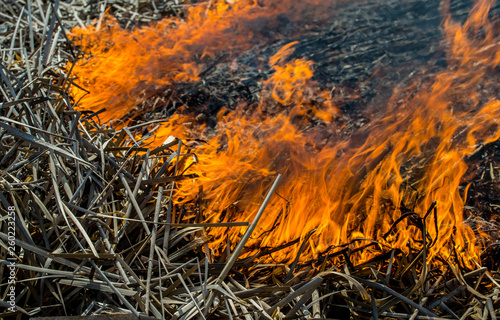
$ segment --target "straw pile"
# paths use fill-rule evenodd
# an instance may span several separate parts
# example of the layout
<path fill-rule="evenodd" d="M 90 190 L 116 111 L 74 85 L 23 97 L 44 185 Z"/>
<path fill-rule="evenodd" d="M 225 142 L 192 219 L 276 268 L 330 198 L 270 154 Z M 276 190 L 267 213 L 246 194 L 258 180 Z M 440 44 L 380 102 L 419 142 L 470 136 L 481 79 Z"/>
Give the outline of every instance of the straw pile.
<path fill-rule="evenodd" d="M 177 319 L 205 318 L 272 319 L 377 318 L 426 319 L 495 319 L 499 309 L 500 275 L 485 268 L 469 271 L 461 269 L 458 258 L 440 262 L 442 267 L 434 269 L 428 266 L 424 250 L 407 254 L 394 250 L 360 266 L 351 261 L 348 247 L 341 251 L 345 261 L 342 267 L 327 267 L 328 257 L 307 266 L 281 264 L 265 265 L 237 259 L 260 215 L 251 223 L 206 224 L 202 222 L 199 203 L 180 207 L 171 203 L 176 181 L 196 178 L 184 175 L 188 158 L 195 156 L 183 142 L 172 137 L 159 148 L 150 150 L 134 138 L 147 124 L 115 130 L 99 122 L 99 114 L 74 111 L 70 90 L 73 85 L 70 72 L 64 67 L 77 60 L 77 53 L 66 37 L 67 30 L 77 24 L 83 25 L 92 19 L 101 16 L 108 5 L 126 26 L 144 23 L 164 15 L 177 14 L 183 5 L 168 3 L 159 8 L 156 2 L 91 2 L 91 6 L 79 0 L 71 2 L 16 1 L 0 2 L 2 22 L 0 26 L 1 59 L 0 70 L 0 204 L 1 287 L 3 319 L 39 316 L 92 315 L 116 313 L 128 313 L 140 318 Z M 248 227 L 247 232 L 234 252 L 222 263 L 214 263 L 208 254 L 204 228 Z M 278 177 L 260 209 L 265 216 L 265 206 L 279 181 Z M 11 220 L 15 223 L 15 248 L 10 244 Z M 15 307 L 9 302 L 12 295 L 15 300 Z"/>

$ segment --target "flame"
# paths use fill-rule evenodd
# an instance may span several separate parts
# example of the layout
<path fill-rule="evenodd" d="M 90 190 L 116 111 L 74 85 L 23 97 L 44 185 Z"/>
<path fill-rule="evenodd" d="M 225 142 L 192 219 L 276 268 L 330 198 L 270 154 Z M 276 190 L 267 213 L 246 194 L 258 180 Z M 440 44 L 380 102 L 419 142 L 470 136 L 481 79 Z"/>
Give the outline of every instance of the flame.
<path fill-rule="evenodd" d="M 300 256 L 302 262 L 326 253 L 332 254 L 345 247 L 352 250 L 351 258 L 359 263 L 371 258 L 376 250 L 422 248 L 423 239 L 420 225 L 429 208 L 437 201 L 436 214 L 431 213 L 425 221 L 431 247 L 428 251 L 429 260 L 436 256 L 449 257 L 454 250 L 463 254 L 465 264 L 472 267 L 472 259 L 479 260 L 480 244 L 471 226 L 464 223 L 464 194 L 459 186 L 468 166 L 463 159 L 480 145 L 500 139 L 496 116 L 500 110 L 498 91 L 490 90 L 496 84 L 491 80 L 500 61 L 500 34 L 487 16 L 493 0 L 482 0 L 475 5 L 465 23 L 461 26 L 446 15 L 444 25 L 448 67 L 431 79 L 424 79 L 405 89 L 396 88 L 387 105 L 370 108 L 365 115 L 371 121 L 351 136 L 342 134 L 347 120 L 337 106 L 343 99 L 323 89 L 313 80 L 314 64 L 304 59 L 288 60 L 296 42 L 290 42 L 268 60 L 275 73 L 263 83 L 260 103 L 256 105 L 241 105 L 235 110 L 224 109 L 219 113 L 216 131 L 196 125 L 196 119 L 186 115 L 175 115 L 164 127 L 153 145 L 161 143 L 166 136 L 203 137 L 208 141 L 195 149 L 200 162 L 189 170 L 199 176 L 196 180 L 180 184 L 177 194 L 177 202 L 191 201 L 203 186 L 205 220 L 211 222 L 252 221 L 275 175 L 281 173 L 284 178 L 247 246 L 245 256 L 255 255 L 267 247 L 275 247 L 297 240 L 308 242 Z M 105 17 L 101 29 L 76 30 L 74 35 L 92 54 L 88 61 L 74 67 L 83 87 L 92 89 L 92 93 L 81 98 L 82 107 L 96 110 L 104 106 L 110 107 L 106 120 L 122 117 L 140 103 L 133 93 L 148 87 L 146 94 L 154 95 L 161 86 L 181 81 L 196 81 L 201 67 L 191 58 L 197 54 L 213 55 L 221 44 L 230 42 L 235 51 L 248 50 L 255 44 L 251 34 L 242 39 L 239 33 L 228 41 L 225 33 L 241 19 L 256 16 L 272 17 L 276 13 L 263 10 L 256 3 L 241 1 L 232 6 L 218 1 L 210 10 L 201 5 L 189 10 L 187 21 L 167 19 L 152 26 L 130 32 L 121 29 L 111 17 Z M 237 228 L 223 230 L 214 228 L 206 231 L 211 236 L 210 247 L 215 254 L 222 252 L 227 244 L 235 245 L 245 231 Z M 299 244 L 261 257 L 265 261 L 291 261 L 299 254 Z M 287 10 L 286 2 L 277 2 L 278 10 Z M 374 244 L 371 249 L 355 251 L 367 244 Z M 412 218 L 400 219 L 412 211 Z M 81 97 L 83 92 L 77 91 L 76 96 Z"/>
<path fill-rule="evenodd" d="M 325 19 L 320 6 L 311 6 L 311 4 L 327 2 L 320 0 L 309 0 L 298 3 L 283 0 L 258 2 L 250 0 L 231 1 L 231 4 L 222 0 L 191 6 L 187 11 L 185 19 L 173 18 L 166 18 L 153 25 L 129 31 L 123 29 L 115 18 L 107 13 L 95 24 L 86 28 L 74 28 L 70 36 L 74 43 L 80 46 L 89 55 L 72 71 L 82 80 L 79 84 L 85 89 L 75 88 L 73 95 L 85 107 L 91 109 L 99 109 L 104 107 L 109 111 L 102 116 L 104 121 L 120 119 L 130 112 L 140 112 L 135 107 L 150 96 L 157 95 L 172 83 L 197 81 L 207 59 L 222 56 L 227 60 L 235 57 L 240 53 L 279 36 L 272 34 L 271 30 L 279 28 L 281 23 L 279 13 L 285 13 L 293 21 L 298 19 L 304 23 L 312 16 L 317 23 Z"/>

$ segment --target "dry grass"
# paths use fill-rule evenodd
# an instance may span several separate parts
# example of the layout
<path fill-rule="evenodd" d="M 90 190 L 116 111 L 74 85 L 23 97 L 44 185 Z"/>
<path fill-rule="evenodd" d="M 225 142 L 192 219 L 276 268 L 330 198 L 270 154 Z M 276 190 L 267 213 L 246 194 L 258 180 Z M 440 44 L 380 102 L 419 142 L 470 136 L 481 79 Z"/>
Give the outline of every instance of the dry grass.
<path fill-rule="evenodd" d="M 167 14 L 178 14 L 183 6 L 172 3 L 161 8 L 154 2 L 98 2 L 89 6 L 81 0 L 65 3 L 0 1 L 2 22 L 0 26 L 1 47 L 0 84 L 1 95 L 0 150 L 0 197 L 2 216 L 0 224 L 1 265 L 2 282 L 0 292 L 5 301 L 10 288 L 8 278 L 10 257 L 16 261 L 16 311 L 4 311 L 2 318 L 21 318 L 31 316 L 85 315 L 113 313 L 131 313 L 140 318 L 185 319 L 198 318 L 279 319 L 368 318 L 437 319 L 495 319 L 499 309 L 499 275 L 484 268 L 466 272 L 454 259 L 440 262 L 441 268 L 431 269 L 426 260 L 425 251 L 406 254 L 395 250 L 357 267 L 349 259 L 349 251 L 343 251 L 345 262 L 342 268 L 326 268 L 327 257 L 316 266 L 284 265 L 265 265 L 236 260 L 259 217 L 252 223 L 205 224 L 200 222 L 196 202 L 191 206 L 175 206 L 172 202 L 176 181 L 196 178 L 182 175 L 187 158 L 192 156 L 191 149 L 174 137 L 152 151 L 134 138 L 141 127 L 130 127 L 117 131 L 99 122 L 99 113 L 84 113 L 73 109 L 74 102 L 69 93 L 72 85 L 71 76 L 65 67 L 78 59 L 64 33 L 74 25 L 85 25 L 91 19 L 101 16 L 106 5 L 110 5 L 124 24 L 144 23 Z M 212 263 L 206 252 L 205 228 L 247 227 L 247 233 L 231 256 L 222 264 Z M 11 206 L 15 207 L 16 244 L 15 255 L 10 255 L 8 237 L 8 212 Z"/>

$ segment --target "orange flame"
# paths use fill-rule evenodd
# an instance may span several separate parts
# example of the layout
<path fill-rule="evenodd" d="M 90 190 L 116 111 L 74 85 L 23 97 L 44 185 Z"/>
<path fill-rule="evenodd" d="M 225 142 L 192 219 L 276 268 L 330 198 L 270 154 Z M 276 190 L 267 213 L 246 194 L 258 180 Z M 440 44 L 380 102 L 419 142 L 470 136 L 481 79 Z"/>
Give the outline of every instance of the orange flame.
<path fill-rule="evenodd" d="M 431 81 L 402 90 L 397 90 L 386 106 L 366 115 L 371 121 L 348 140 L 343 137 L 343 116 L 329 92 L 320 90 L 312 79 L 314 63 L 300 59 L 285 63 L 295 43 L 283 47 L 269 62 L 275 72 L 264 84 L 259 106 L 240 105 L 236 111 L 221 110 L 216 134 L 203 128 L 182 126 L 182 116 L 176 115 L 159 134 L 166 136 L 187 131 L 186 135 L 197 137 L 206 134 L 208 143 L 196 148 L 200 162 L 190 170 L 200 176 L 195 182 L 183 182 L 176 195 L 185 202 L 193 199 L 202 184 L 206 219 L 211 222 L 251 221 L 274 177 L 280 172 L 284 177 L 277 193 L 267 207 L 265 216 L 247 244 L 247 257 L 266 247 L 275 247 L 297 239 L 309 241 L 301 255 L 302 261 L 315 258 L 319 254 L 338 251 L 339 246 L 361 247 L 371 239 L 378 242 L 374 248 L 421 248 L 423 240 L 418 218 L 398 220 L 410 209 L 421 219 L 436 200 L 438 215 L 425 221 L 432 246 L 428 251 L 429 259 L 437 255 L 449 257 L 453 249 L 471 254 L 463 259 L 471 267 L 469 257 L 478 260 L 480 249 L 473 230 L 463 222 L 464 195 L 460 191 L 460 182 L 467 169 L 464 158 L 475 150 L 479 143 L 489 143 L 500 138 L 496 116 L 500 110 L 497 92 L 486 95 L 479 87 L 490 85 L 485 82 L 500 62 L 500 37 L 497 29 L 487 16 L 493 0 L 483 0 L 476 4 L 465 24 L 461 26 L 447 18 L 444 24 L 449 66 Z M 82 79 L 82 86 L 92 88 L 94 92 L 81 100 L 82 107 L 96 109 L 105 105 L 111 108 L 106 119 L 120 118 L 138 103 L 131 92 L 139 90 L 142 82 L 159 86 L 176 81 L 195 81 L 200 69 L 190 58 L 200 45 L 226 40 L 218 32 L 245 15 L 263 14 L 256 4 L 241 2 L 231 9 L 223 2 L 218 2 L 215 9 L 209 10 L 201 6 L 190 10 L 187 22 L 180 24 L 175 20 L 165 20 L 154 26 L 130 32 L 121 30 L 110 17 L 101 30 L 76 30 L 85 46 L 91 48 L 92 56 L 86 64 L 76 66 L 75 71 Z M 244 231 L 236 228 L 228 230 L 210 229 L 210 250 L 220 254 L 228 242 L 235 244 Z M 298 254 L 299 246 L 291 246 L 262 258 L 266 261 L 290 261 Z M 358 263 L 373 257 L 372 251 L 364 250 L 352 255 Z M 237 46 L 249 48 L 252 42 L 239 41 Z M 224 28 L 214 28 L 220 22 Z"/>
<path fill-rule="evenodd" d="M 190 7 L 187 11 L 185 20 L 176 18 L 164 19 L 152 25 L 130 31 L 122 29 L 117 20 L 106 13 L 95 25 L 84 28 L 74 28 L 70 38 L 89 54 L 84 62 L 80 62 L 73 72 L 82 79 L 80 85 L 87 90 L 75 89 L 74 96 L 85 108 L 96 109 L 106 107 L 108 111 L 103 117 L 104 121 L 119 119 L 131 111 L 141 102 L 173 82 L 187 82 L 200 80 L 198 76 L 203 69 L 203 59 L 209 56 L 216 57 L 222 54 L 227 55 L 229 60 L 238 53 L 264 42 L 274 35 L 266 35 L 270 30 L 275 29 L 280 22 L 277 13 L 284 12 L 295 12 L 290 17 L 302 17 L 305 22 L 308 15 L 319 21 L 322 15 L 317 5 L 315 10 L 304 10 L 312 8 L 308 5 L 322 0 L 309 0 L 296 3 L 282 0 L 265 3 L 249 0 L 235 1 L 231 4 L 222 0 Z"/>

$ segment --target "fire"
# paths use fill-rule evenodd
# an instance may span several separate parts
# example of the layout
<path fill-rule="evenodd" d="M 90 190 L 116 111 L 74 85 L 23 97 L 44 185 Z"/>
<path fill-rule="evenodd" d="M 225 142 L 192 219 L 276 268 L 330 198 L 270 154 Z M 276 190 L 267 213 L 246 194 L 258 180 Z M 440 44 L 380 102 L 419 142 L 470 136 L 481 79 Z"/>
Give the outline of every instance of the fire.
<path fill-rule="evenodd" d="M 169 134 L 185 137 L 204 137 L 207 143 L 195 148 L 200 162 L 189 170 L 200 178 L 180 185 L 176 196 L 178 202 L 191 201 L 203 185 L 204 213 L 207 222 L 250 221 L 257 211 L 267 190 L 278 172 L 284 177 L 262 220 L 247 245 L 246 257 L 253 255 L 268 247 L 275 247 L 298 239 L 308 242 L 301 254 L 302 261 L 316 258 L 319 254 L 334 253 L 347 246 L 351 249 L 374 243 L 370 248 L 351 255 L 358 263 L 373 257 L 375 250 L 422 248 L 421 220 L 437 200 L 436 215 L 432 212 L 425 218 L 429 259 L 438 255 L 447 259 L 454 250 L 463 254 L 464 262 L 471 266 L 473 258 L 479 262 L 480 242 L 470 226 L 464 223 L 464 195 L 459 186 L 467 168 L 464 159 L 480 145 L 500 139 L 496 116 L 500 110 L 498 91 L 490 90 L 494 83 L 488 82 L 500 62 L 500 34 L 487 16 L 493 0 L 482 0 L 476 4 L 465 24 L 459 25 L 447 16 L 444 25 L 448 67 L 433 78 L 403 89 L 395 89 L 393 97 L 382 107 L 370 108 L 365 115 L 370 121 L 349 138 L 341 134 L 347 119 L 336 105 L 342 99 L 323 89 L 313 80 L 314 64 L 304 59 L 288 60 L 296 43 L 291 41 L 268 60 L 275 73 L 263 85 L 260 102 L 256 105 L 241 104 L 236 110 L 221 109 L 215 131 L 196 124 L 195 116 L 177 114 L 165 125 L 155 143 L 161 143 Z M 184 81 L 196 81 L 201 70 L 193 55 L 214 55 L 222 43 L 230 42 L 235 52 L 249 49 L 257 39 L 247 35 L 242 40 L 240 30 L 229 40 L 226 31 L 240 19 L 262 15 L 270 20 L 277 12 L 267 11 L 255 3 L 242 1 L 232 6 L 220 1 L 211 8 L 200 5 L 190 10 L 186 21 L 167 19 L 154 26 L 131 31 L 122 30 L 112 18 L 106 17 L 100 29 L 76 30 L 73 37 L 92 50 L 88 61 L 74 67 L 82 86 L 92 91 L 81 99 L 81 107 L 91 109 L 109 108 L 105 120 L 123 117 L 147 96 L 157 94 L 160 87 Z M 234 228 L 229 230 L 209 229 L 210 247 L 216 254 L 222 252 L 228 242 L 234 247 L 245 230 Z M 260 258 L 266 261 L 291 261 L 298 255 L 299 244 Z M 293 6 L 278 1 L 276 10 L 287 10 Z M 413 212 L 412 218 L 400 219 L 409 212 Z M 84 92 L 76 92 L 78 98 Z"/>
<path fill-rule="evenodd" d="M 76 89 L 74 95 L 77 100 L 81 100 L 81 105 L 92 109 L 105 107 L 108 111 L 103 117 L 104 121 L 120 119 L 129 113 L 145 112 L 134 108 L 147 98 L 160 92 L 172 83 L 197 81 L 207 59 L 226 55 L 226 60 L 234 58 L 238 54 L 272 38 L 278 37 L 269 30 L 281 28 L 279 13 L 287 13 L 292 22 L 299 19 L 304 24 L 312 15 L 317 23 L 327 19 L 319 6 L 308 6 L 324 0 L 309 0 L 298 3 L 281 0 L 264 4 L 250 0 L 242 0 L 229 3 L 221 0 L 193 6 L 187 10 L 186 19 L 171 18 L 162 20 L 151 26 L 136 29 L 130 32 L 121 28 L 117 20 L 106 14 L 94 25 L 87 28 L 76 28 L 72 30 L 71 39 L 88 53 L 86 59 L 78 64 L 74 71 L 81 79 L 81 86 L 86 89 Z"/>

